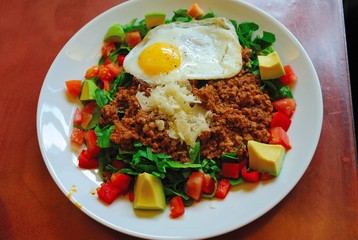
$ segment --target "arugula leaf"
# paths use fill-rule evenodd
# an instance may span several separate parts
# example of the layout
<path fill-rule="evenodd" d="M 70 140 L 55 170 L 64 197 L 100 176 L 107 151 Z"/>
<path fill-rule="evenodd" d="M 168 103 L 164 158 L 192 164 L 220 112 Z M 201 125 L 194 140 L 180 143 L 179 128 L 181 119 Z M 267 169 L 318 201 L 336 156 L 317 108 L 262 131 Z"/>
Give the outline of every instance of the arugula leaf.
<path fill-rule="evenodd" d="M 108 148 L 112 146 L 114 145 L 110 139 L 110 137 L 114 129 L 114 125 L 108 125 L 101 129 L 101 128 L 97 125 L 95 129 L 95 132 L 97 136 L 97 145 L 103 149 L 104 148 Z"/>

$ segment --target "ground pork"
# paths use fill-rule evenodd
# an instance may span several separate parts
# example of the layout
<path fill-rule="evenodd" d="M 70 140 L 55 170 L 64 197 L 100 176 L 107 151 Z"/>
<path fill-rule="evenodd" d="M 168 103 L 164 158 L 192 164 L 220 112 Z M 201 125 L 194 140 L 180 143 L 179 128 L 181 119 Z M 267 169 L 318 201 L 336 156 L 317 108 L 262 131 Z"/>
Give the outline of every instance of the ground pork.
<path fill-rule="evenodd" d="M 268 142 L 269 136 L 268 128 L 271 120 L 271 115 L 273 108 L 268 95 L 264 93 L 260 90 L 260 80 L 255 76 L 249 73 L 242 72 L 230 79 L 211 81 L 191 81 L 192 91 L 202 102 L 200 105 L 206 109 L 212 111 L 212 120 L 210 124 L 210 131 L 203 132 L 200 137 L 201 145 L 201 155 L 207 158 L 214 159 L 220 157 L 223 153 L 230 152 L 237 152 L 239 160 L 247 157 L 247 153 L 246 144 L 248 140 L 255 140 L 261 142 Z M 119 87 L 114 100 L 101 109 L 101 114 L 100 124 L 103 126 L 112 123 L 115 127 L 110 138 L 113 142 L 119 145 L 122 149 L 129 150 L 133 149 L 133 143 L 140 142 L 144 145 L 151 147 L 153 152 L 157 153 L 161 152 L 172 156 L 174 160 L 185 162 L 189 161 L 188 146 L 177 139 L 170 138 L 166 131 L 170 127 L 164 121 L 164 129 L 158 127 L 157 122 L 165 118 L 155 111 L 149 112 L 142 110 L 135 96 L 138 91 L 145 92 L 146 97 L 150 95 L 151 88 L 148 84 L 142 83 L 134 78 L 130 86 L 126 88 Z M 248 55 L 252 52 L 248 49 L 243 49 L 243 62 L 249 60 Z"/>

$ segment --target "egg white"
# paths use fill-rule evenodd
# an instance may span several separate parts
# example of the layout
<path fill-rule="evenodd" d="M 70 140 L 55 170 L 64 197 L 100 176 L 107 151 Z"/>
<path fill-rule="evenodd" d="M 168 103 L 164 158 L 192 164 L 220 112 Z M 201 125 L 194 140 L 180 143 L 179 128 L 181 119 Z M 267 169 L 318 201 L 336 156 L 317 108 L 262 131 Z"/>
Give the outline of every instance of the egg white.
<path fill-rule="evenodd" d="M 177 22 L 161 25 L 151 30 L 137 46 L 133 48 L 126 57 L 123 65 L 125 71 L 146 82 L 151 84 L 158 85 L 173 82 L 182 82 L 190 79 L 205 80 L 230 78 L 239 73 L 242 67 L 242 57 L 241 52 L 242 48 L 240 44 L 234 27 L 228 19 L 221 17 L 215 17 L 202 20 L 193 20 L 189 22 Z M 149 75 L 145 73 L 138 63 L 138 58 L 143 50 L 147 47 L 157 42 L 164 42 L 169 43 L 175 46 L 179 49 L 181 57 L 181 65 L 176 69 L 166 74 Z"/>

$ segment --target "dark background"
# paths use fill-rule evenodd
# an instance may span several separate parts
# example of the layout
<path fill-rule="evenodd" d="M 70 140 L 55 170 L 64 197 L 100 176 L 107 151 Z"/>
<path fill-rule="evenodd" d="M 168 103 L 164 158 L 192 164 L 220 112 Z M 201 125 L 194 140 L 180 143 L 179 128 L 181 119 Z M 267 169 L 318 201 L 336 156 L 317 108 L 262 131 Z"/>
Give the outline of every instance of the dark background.
<path fill-rule="evenodd" d="M 344 7 L 345 21 L 347 42 L 350 76 L 352 96 L 354 115 L 355 125 L 355 129 L 356 143 L 358 139 L 358 88 L 357 84 L 358 78 L 358 43 L 357 45 L 358 38 L 357 36 L 358 32 L 358 0 L 343 0 Z"/>

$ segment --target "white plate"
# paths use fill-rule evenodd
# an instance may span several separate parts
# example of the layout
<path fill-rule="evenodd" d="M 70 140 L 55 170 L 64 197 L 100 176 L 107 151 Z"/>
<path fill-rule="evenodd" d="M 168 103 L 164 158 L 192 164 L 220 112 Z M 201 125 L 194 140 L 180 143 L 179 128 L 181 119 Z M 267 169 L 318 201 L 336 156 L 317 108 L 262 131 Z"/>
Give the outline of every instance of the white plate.
<path fill-rule="evenodd" d="M 69 140 L 71 129 L 72 117 L 75 109 L 74 104 L 66 98 L 65 81 L 71 79 L 82 79 L 87 68 L 97 63 L 100 56 L 100 49 L 103 37 L 108 27 L 115 23 L 125 24 L 134 18 L 143 19 L 145 13 L 153 11 L 166 11 L 168 16 L 172 16 L 173 11 L 182 8 L 187 8 L 194 2 L 190 0 L 177 0 L 173 1 L 161 0 L 134 0 L 119 5 L 105 12 L 94 19 L 77 32 L 63 48 L 54 61 L 45 78 L 38 102 L 37 119 L 37 129 L 39 145 L 46 165 L 52 177 L 64 194 L 86 214 L 97 221 L 111 228 L 133 236 L 151 239 L 183 239 L 206 238 L 223 234 L 241 227 L 260 217 L 276 205 L 288 194 L 301 178 L 310 163 L 318 143 L 322 125 L 323 111 L 322 95 L 318 78 L 314 68 L 306 52 L 296 38 L 279 22 L 264 12 L 249 4 L 238 1 L 197 0 L 197 3 L 207 11 L 212 10 L 218 15 L 241 21 L 250 20 L 260 25 L 260 31 L 270 31 L 276 35 L 277 40 L 274 46 L 279 53 L 284 64 L 291 64 L 299 78 L 298 82 L 293 91 L 297 104 L 297 109 L 293 117 L 291 126 L 288 132 L 293 148 L 287 154 L 284 161 L 283 169 L 279 177 L 269 182 L 256 184 L 246 184 L 236 188 L 228 194 L 227 198 L 223 201 L 216 200 L 204 201 L 186 209 L 184 216 L 175 220 L 169 219 L 169 208 L 163 213 L 149 216 L 141 215 L 136 215 L 127 199 L 119 199 L 109 206 L 102 204 L 93 193 L 101 182 L 96 171 L 82 170 L 77 167 L 77 161 L 78 149 L 74 149 Z"/>

